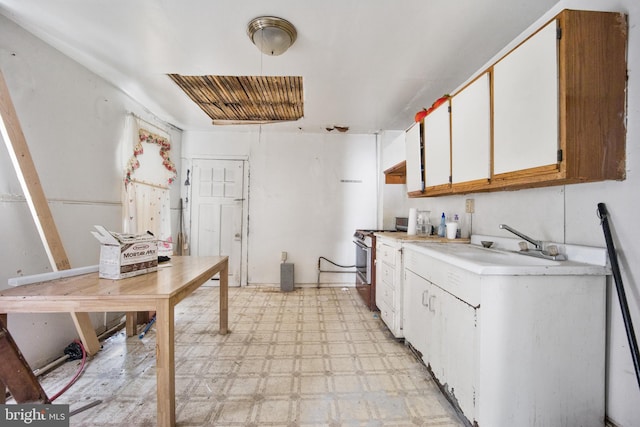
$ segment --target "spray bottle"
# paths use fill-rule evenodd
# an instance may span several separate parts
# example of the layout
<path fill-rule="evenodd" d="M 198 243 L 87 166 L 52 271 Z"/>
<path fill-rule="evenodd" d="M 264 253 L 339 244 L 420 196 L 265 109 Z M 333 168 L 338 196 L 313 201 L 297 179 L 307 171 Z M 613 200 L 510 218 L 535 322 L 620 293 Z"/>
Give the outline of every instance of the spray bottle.
<path fill-rule="evenodd" d="M 444 211 L 442 214 L 440 223 L 438 229 L 438 235 L 439 237 L 443 237 L 445 236 L 446 224 L 446 219 Z"/>

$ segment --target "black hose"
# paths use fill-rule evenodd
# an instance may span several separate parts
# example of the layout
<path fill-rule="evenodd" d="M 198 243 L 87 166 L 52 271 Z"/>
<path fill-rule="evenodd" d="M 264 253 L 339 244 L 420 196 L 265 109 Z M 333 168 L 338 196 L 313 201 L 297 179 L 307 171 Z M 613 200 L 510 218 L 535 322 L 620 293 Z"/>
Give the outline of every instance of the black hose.
<path fill-rule="evenodd" d="M 348 271 L 343 271 L 323 270 L 321 268 L 321 261 L 324 260 L 337 267 L 342 268 L 353 268 L 357 266 L 351 265 L 346 266 L 338 264 L 322 256 L 321 255 L 318 259 L 317 267 L 318 271 L 317 280 L 317 288 L 320 289 L 320 273 L 356 273 L 356 270 Z"/>
<path fill-rule="evenodd" d="M 627 336 L 629 343 L 637 381 L 640 388 L 640 354 L 628 306 L 616 253 L 610 230 L 608 219 L 608 213 L 604 203 L 598 203 L 598 214 L 602 225 L 613 275 L 616 286 L 619 302 L 621 309 Z"/>
<path fill-rule="evenodd" d="M 320 261 L 323 260 L 324 260 L 338 267 L 343 268 L 353 268 L 357 266 L 353 265 L 346 266 L 338 264 L 322 256 L 320 256 L 318 260 L 318 270 L 320 267 Z"/>

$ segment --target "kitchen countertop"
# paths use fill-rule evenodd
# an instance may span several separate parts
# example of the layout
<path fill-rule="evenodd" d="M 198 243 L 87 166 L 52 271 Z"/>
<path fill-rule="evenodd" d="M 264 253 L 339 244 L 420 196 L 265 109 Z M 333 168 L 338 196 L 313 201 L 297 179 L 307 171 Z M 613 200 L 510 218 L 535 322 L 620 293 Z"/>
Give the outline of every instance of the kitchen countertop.
<path fill-rule="evenodd" d="M 592 275 L 605 276 L 611 272 L 604 266 L 568 260 L 558 261 L 531 256 L 518 252 L 500 249 L 490 249 L 475 245 L 448 245 L 427 241 L 429 242 L 412 242 L 404 247 L 479 275 L 543 276 L 585 276 Z"/>
<path fill-rule="evenodd" d="M 393 239 L 404 242 L 409 242 L 413 241 L 422 242 L 445 243 L 470 243 L 470 239 L 466 238 L 448 239 L 444 237 L 440 237 L 436 235 L 409 235 L 405 232 L 399 231 L 397 232 L 375 232 L 374 235 L 390 239 Z"/>

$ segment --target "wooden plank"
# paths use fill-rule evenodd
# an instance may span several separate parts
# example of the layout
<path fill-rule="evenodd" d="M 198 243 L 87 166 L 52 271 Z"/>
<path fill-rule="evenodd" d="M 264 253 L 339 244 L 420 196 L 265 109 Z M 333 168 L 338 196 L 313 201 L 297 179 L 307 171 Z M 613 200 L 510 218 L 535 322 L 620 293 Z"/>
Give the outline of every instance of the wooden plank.
<path fill-rule="evenodd" d="M 406 175 L 406 160 L 404 160 L 395 165 L 388 168 L 383 172 L 386 176 L 386 174 L 399 175 Z"/>
<path fill-rule="evenodd" d="M 169 77 L 208 115 L 215 120 L 246 121 L 283 121 L 296 120 L 303 116 L 303 102 L 302 77 L 298 76 L 216 76 L 212 75 L 198 76 L 183 76 L 171 73 Z"/>
<path fill-rule="evenodd" d="M 10 94 L 3 75 L 0 70 L 0 130 L 17 173 L 23 191 L 51 264 L 56 271 L 70 268 L 70 264 L 50 211 L 48 203 L 43 190 L 24 135 L 11 99 Z"/>
<path fill-rule="evenodd" d="M 61 239 L 53 218 L 23 132 L 10 96 L 9 91 L 3 76 L 0 71 L 0 129 L 11 158 L 27 202 L 52 267 L 56 271 L 70 269 L 70 264 Z M 95 354 L 100 347 L 95 331 L 87 313 L 71 314 L 81 340 L 90 354 Z"/>
<path fill-rule="evenodd" d="M 474 191 L 480 191 L 489 186 L 490 182 L 488 178 L 479 179 L 452 184 L 452 189 L 453 193 L 466 193 Z"/>
<path fill-rule="evenodd" d="M 4 323 L 0 321 L 0 361 L 0 380 L 9 390 L 16 403 L 50 403 L 49 399 L 11 336 Z M 2 388 L 2 399 L 5 399 L 4 385 Z"/>
<path fill-rule="evenodd" d="M 389 168 L 384 171 L 385 179 L 385 184 L 406 184 L 406 161 L 403 161 Z"/>
<path fill-rule="evenodd" d="M 75 325 L 81 341 L 86 351 L 90 355 L 95 355 L 101 348 L 101 347 L 94 328 L 89 316 L 88 312 L 70 312 L 73 321 Z"/>
<path fill-rule="evenodd" d="M 385 184 L 406 184 L 406 175 L 385 175 Z"/>

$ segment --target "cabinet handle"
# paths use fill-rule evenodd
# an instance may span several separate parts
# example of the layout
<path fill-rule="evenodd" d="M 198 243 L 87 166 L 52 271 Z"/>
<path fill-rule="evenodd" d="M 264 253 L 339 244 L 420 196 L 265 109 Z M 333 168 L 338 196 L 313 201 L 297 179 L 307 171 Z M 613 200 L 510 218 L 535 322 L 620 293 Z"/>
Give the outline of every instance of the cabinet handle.
<path fill-rule="evenodd" d="M 431 312 L 435 312 L 435 307 L 434 302 L 436 297 L 435 295 L 431 295 L 429 298 L 428 305 L 429 309 Z"/>
<path fill-rule="evenodd" d="M 428 292 L 429 291 L 425 290 L 422 295 L 422 305 L 426 307 L 428 307 Z"/>

